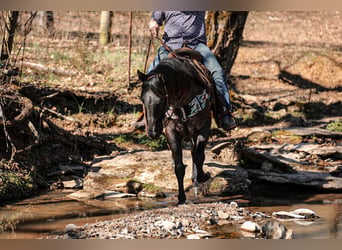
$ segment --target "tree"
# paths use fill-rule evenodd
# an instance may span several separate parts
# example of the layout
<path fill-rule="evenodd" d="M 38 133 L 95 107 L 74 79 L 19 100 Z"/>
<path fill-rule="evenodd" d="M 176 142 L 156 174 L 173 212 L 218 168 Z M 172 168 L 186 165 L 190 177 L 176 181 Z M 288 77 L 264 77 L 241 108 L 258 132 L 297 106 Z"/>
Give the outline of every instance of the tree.
<path fill-rule="evenodd" d="M 10 56 L 12 50 L 15 32 L 15 30 L 17 26 L 19 14 L 19 11 L 10 11 L 7 16 L 2 15 L 2 19 L 3 23 L 1 28 L 3 34 L 1 46 L 0 59 L 1 62 L 8 60 Z"/>
<path fill-rule="evenodd" d="M 248 11 L 207 11 L 206 23 L 208 42 L 209 47 L 217 57 L 224 71 L 227 78 L 229 79 L 230 72 L 236 58 L 240 44 L 243 38 L 243 32 L 246 20 L 248 15 Z"/>
<path fill-rule="evenodd" d="M 108 43 L 110 40 L 111 21 L 111 11 L 101 11 L 100 31 L 99 42 L 101 46 L 108 44 Z"/>
<path fill-rule="evenodd" d="M 48 35 L 51 36 L 55 33 L 54 22 L 54 18 L 53 11 L 39 11 L 39 20 L 40 26 L 43 30 L 43 32 L 46 32 L 47 30 Z"/>

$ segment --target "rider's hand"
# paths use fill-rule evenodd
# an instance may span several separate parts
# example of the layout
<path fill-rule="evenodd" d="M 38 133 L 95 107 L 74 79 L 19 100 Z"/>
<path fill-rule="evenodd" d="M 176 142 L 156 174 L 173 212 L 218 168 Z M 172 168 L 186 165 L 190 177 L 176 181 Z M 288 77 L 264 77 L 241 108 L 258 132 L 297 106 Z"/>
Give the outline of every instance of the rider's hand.
<path fill-rule="evenodd" d="M 155 37 L 157 37 L 159 32 L 159 27 L 158 23 L 154 20 L 150 20 L 149 25 L 149 31 L 150 31 L 152 36 Z"/>

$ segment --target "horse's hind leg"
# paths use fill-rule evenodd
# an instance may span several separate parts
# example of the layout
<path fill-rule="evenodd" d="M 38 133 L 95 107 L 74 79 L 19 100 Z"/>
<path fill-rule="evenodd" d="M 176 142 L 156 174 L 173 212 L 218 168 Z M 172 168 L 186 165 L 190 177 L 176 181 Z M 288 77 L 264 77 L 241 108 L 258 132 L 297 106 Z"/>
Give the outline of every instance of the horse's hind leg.
<path fill-rule="evenodd" d="M 192 179 L 194 187 L 196 187 L 199 183 L 207 181 L 210 177 L 210 173 L 204 173 L 203 169 L 203 165 L 205 158 L 205 148 L 208 140 L 208 136 L 200 134 L 197 137 L 193 138 L 192 143 L 192 151 L 191 149 L 193 165 Z"/>

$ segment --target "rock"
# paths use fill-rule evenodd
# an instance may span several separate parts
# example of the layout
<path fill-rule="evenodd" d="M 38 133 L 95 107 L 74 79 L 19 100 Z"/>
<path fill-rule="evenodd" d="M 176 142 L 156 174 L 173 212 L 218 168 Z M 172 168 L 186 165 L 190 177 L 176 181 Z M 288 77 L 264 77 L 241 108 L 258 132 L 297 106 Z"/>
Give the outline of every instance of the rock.
<path fill-rule="evenodd" d="M 139 191 L 138 197 L 141 198 L 165 198 L 166 196 L 166 194 L 165 193 L 160 191 L 158 192 L 151 192 L 141 191 L 140 193 Z"/>
<path fill-rule="evenodd" d="M 242 230 L 241 233 L 243 237 L 248 238 L 256 238 L 258 235 L 258 233 L 251 232 L 245 231 Z"/>
<path fill-rule="evenodd" d="M 195 234 L 189 234 L 191 235 L 187 235 L 187 239 L 201 239 L 201 237 L 199 235 Z"/>
<path fill-rule="evenodd" d="M 246 170 L 239 167 L 234 168 L 236 169 L 227 169 L 222 171 L 217 175 L 212 177 L 211 180 L 203 184 L 206 186 L 205 191 L 206 191 L 205 195 L 230 195 L 239 193 L 239 194 L 248 192 L 251 182 L 247 174 Z"/>
<path fill-rule="evenodd" d="M 271 140 L 272 134 L 270 131 L 255 131 L 253 132 L 247 136 L 247 141 L 250 142 L 267 142 Z"/>
<path fill-rule="evenodd" d="M 258 220 L 266 218 L 270 218 L 272 217 L 261 212 L 256 212 L 251 214 L 250 213 L 250 217 L 252 217 L 254 219 Z"/>
<path fill-rule="evenodd" d="M 224 220 L 229 218 L 229 214 L 221 210 L 218 210 L 218 215 L 219 219 L 220 219 Z"/>
<path fill-rule="evenodd" d="M 152 185 L 161 189 L 176 190 L 178 189 L 177 179 L 175 175 L 170 151 L 164 150 L 165 151 L 151 152 L 147 151 L 141 152 L 123 153 L 111 158 L 103 158 L 95 159 L 87 175 L 84 179 L 84 185 L 83 189 L 90 192 L 96 192 L 104 190 L 111 190 L 131 193 L 130 191 L 122 189 L 127 187 L 123 184 L 124 181 L 135 180 L 137 183 L 134 183 L 133 192 L 139 194 L 144 191 L 149 198 L 151 192 L 144 190 L 139 191 L 141 188 L 138 183 L 143 183 L 144 187 L 147 185 Z M 242 168 L 230 168 L 225 165 L 219 165 L 213 157 L 213 153 L 208 150 L 206 152 L 206 161 L 203 167 L 204 172 L 211 172 L 212 180 L 219 179 L 213 182 L 213 186 L 203 189 L 209 192 L 203 195 L 220 195 L 244 192 L 248 190 L 250 183 L 246 170 Z M 185 190 L 192 187 L 192 168 L 188 166 L 185 170 L 184 185 Z M 183 150 L 184 165 L 192 166 L 191 154 L 190 150 Z M 212 159 L 217 166 L 210 164 Z M 209 185 L 213 181 L 204 182 Z M 157 197 L 164 196 L 160 193 Z M 152 197 L 156 197 L 154 194 Z"/>
<path fill-rule="evenodd" d="M 132 197 L 136 197 L 136 195 L 135 194 L 125 193 L 118 192 L 109 190 L 107 190 L 105 191 L 101 194 L 95 197 L 97 199 L 112 199 L 123 198 Z"/>
<path fill-rule="evenodd" d="M 83 179 L 77 176 L 72 176 L 73 179 L 68 181 L 64 180 L 62 181 L 63 183 L 64 188 L 67 189 L 81 189 L 83 186 Z"/>
<path fill-rule="evenodd" d="M 250 221 L 246 221 L 241 225 L 240 230 L 249 232 L 253 232 L 256 233 L 261 232 L 261 228 L 257 223 Z"/>
<path fill-rule="evenodd" d="M 128 179 L 126 180 L 122 180 L 120 183 L 120 180 L 117 180 L 115 183 L 114 188 L 115 186 L 115 191 L 119 191 L 134 194 L 138 194 L 143 188 L 143 183 L 133 180 Z"/>
<path fill-rule="evenodd" d="M 282 211 L 278 211 L 280 212 L 274 212 L 273 211 L 272 216 L 279 219 L 305 219 L 305 216 L 297 214 L 290 212 Z"/>
<path fill-rule="evenodd" d="M 238 203 L 233 201 L 231 203 L 230 201 L 229 208 L 234 210 L 238 208 Z"/>
<path fill-rule="evenodd" d="M 305 219 L 314 218 L 319 218 L 319 216 L 317 216 L 315 212 L 309 209 L 304 208 L 300 208 L 295 210 L 290 212 L 290 213 L 299 215 L 304 216 Z"/>
<path fill-rule="evenodd" d="M 292 239 L 293 237 L 293 232 L 292 230 L 288 230 L 284 225 L 277 221 L 267 221 L 262 227 L 262 232 L 263 236 L 267 239 Z"/>
<path fill-rule="evenodd" d="M 65 227 L 65 231 L 66 233 L 78 231 L 77 230 L 80 228 L 74 224 L 67 224 Z"/>
<path fill-rule="evenodd" d="M 330 172 L 331 175 L 335 177 L 340 177 L 341 179 L 342 175 L 342 165 L 338 165 L 340 166 L 335 167 L 335 169 Z"/>
<path fill-rule="evenodd" d="M 208 232 L 204 230 L 197 229 L 196 231 L 195 229 L 195 234 L 200 236 L 202 238 L 209 238 L 213 236 Z"/>
<path fill-rule="evenodd" d="M 67 195 L 67 197 L 71 198 L 72 199 L 78 200 L 82 200 L 94 198 L 102 193 L 98 192 L 91 192 L 83 190 L 79 190 L 77 191 Z"/>
<path fill-rule="evenodd" d="M 158 227 L 161 227 L 168 231 L 170 231 L 174 229 L 176 229 L 176 224 L 170 221 L 156 221 L 154 225 Z"/>
<path fill-rule="evenodd" d="M 266 172 L 272 171 L 273 169 L 273 165 L 272 163 L 268 161 L 264 161 L 261 166 L 261 169 Z"/>

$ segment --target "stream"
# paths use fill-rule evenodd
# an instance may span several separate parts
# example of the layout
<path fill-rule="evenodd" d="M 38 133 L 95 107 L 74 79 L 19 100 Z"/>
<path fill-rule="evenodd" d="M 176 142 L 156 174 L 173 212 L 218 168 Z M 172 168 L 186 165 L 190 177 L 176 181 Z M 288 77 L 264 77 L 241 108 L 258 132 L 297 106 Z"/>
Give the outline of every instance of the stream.
<path fill-rule="evenodd" d="M 54 232 L 63 231 L 66 225 L 72 223 L 79 226 L 89 223 L 117 218 L 126 214 L 173 205 L 175 203 L 174 194 L 168 194 L 167 198 L 156 200 L 140 200 L 136 198 L 129 198 L 109 200 L 99 200 L 95 199 L 82 201 L 73 200 L 66 195 L 72 191 L 55 190 L 47 192 L 35 197 L 0 207 L 0 225 L 6 223 L 9 229 L 0 233 L 0 239 L 32 239 L 41 238 L 45 235 Z M 313 221 L 281 221 L 287 228 L 293 230 L 295 239 L 342 239 L 342 194 L 335 193 L 329 194 L 292 193 L 284 194 L 280 197 L 278 192 L 254 196 L 252 195 L 248 198 L 242 196 L 232 197 L 189 197 L 189 201 L 212 202 L 216 201 L 229 202 L 235 200 L 238 204 L 253 212 L 262 212 L 270 215 L 274 212 L 279 211 L 290 211 L 299 208 L 307 208 L 313 210 L 320 218 Z M 214 238 L 234 239 L 235 238 L 244 238 L 237 226 L 227 224 L 215 228 L 213 232 Z"/>

